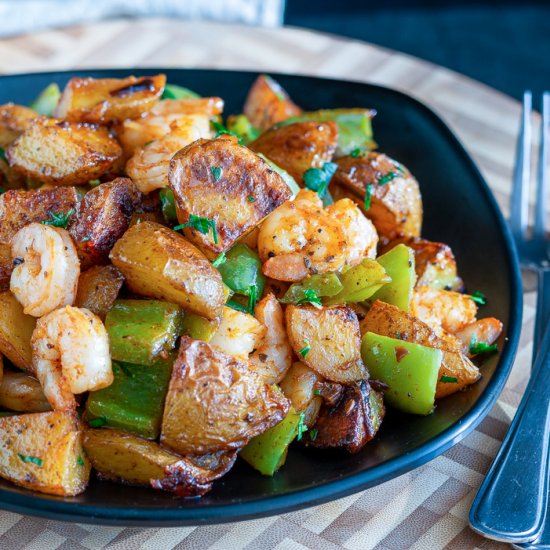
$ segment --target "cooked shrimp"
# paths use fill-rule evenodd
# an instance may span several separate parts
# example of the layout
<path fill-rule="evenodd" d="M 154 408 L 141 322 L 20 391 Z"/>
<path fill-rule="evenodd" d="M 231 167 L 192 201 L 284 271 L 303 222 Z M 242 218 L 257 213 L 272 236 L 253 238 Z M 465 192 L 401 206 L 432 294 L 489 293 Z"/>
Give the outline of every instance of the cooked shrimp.
<path fill-rule="evenodd" d="M 108 335 L 102 321 L 87 309 L 67 306 L 52 312 L 38 320 L 31 339 L 33 365 L 36 375 L 42 386 L 45 395 L 54 410 L 74 410 L 76 406 L 75 394 L 96 390 L 109 386 L 113 381 Z"/>
<path fill-rule="evenodd" d="M 491 317 L 487 318 L 484 318 L 467 325 L 454 334 L 462 342 L 462 352 L 469 355 L 471 344 L 476 342 L 483 343 L 490 345 L 494 343 L 499 337 L 503 328 L 502 322 L 495 318 Z"/>
<path fill-rule="evenodd" d="M 344 267 L 357 264 L 365 257 L 375 258 L 378 236 L 373 225 L 350 199 L 342 199 L 324 209 L 317 193 L 309 190 L 301 190 L 293 201 L 286 202 L 267 217 L 261 226 L 258 238 L 258 252 L 263 263 L 263 271 L 266 276 L 279 280 L 292 282 L 301 280 L 310 274 L 338 271 Z"/>
<path fill-rule="evenodd" d="M 80 266 L 75 246 L 68 232 L 63 229 L 37 223 L 31 223 L 17 232 L 12 240 L 12 256 L 15 266 L 11 276 L 10 289 L 16 298 L 24 307 L 24 313 L 36 317 L 40 317 L 64 305 L 71 305 L 75 298 L 80 270 Z"/>
<path fill-rule="evenodd" d="M 284 317 L 282 307 L 273 294 L 269 294 L 258 302 L 255 311 L 255 318 L 267 328 L 267 332 L 261 344 L 250 357 L 250 362 L 255 370 L 263 377 L 268 384 L 273 384 L 281 381 L 292 364 L 293 358 L 293 351 L 289 342 L 284 322 Z"/>
<path fill-rule="evenodd" d="M 425 286 L 415 288 L 411 308 L 412 314 L 419 318 L 439 333 L 443 330 L 449 333 L 454 334 L 466 326 L 476 321 L 477 306 L 470 296 L 452 291 L 447 291 Z"/>
<path fill-rule="evenodd" d="M 201 138 L 206 138 L 210 136 L 210 124 L 207 116 L 197 114 L 195 115 L 188 115 L 173 124 L 169 133 L 137 149 L 132 157 L 128 162 L 126 168 L 128 174 L 140 191 L 144 193 L 149 193 L 154 190 L 168 186 L 168 172 L 171 159 L 175 153 L 187 145 Z"/>

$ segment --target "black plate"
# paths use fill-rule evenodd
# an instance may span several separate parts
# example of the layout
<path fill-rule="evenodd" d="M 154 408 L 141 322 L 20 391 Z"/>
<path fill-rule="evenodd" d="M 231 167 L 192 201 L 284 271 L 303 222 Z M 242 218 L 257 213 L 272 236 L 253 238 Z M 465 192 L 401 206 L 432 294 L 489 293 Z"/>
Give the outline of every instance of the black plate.
<path fill-rule="evenodd" d="M 420 182 L 424 204 L 424 234 L 427 238 L 448 243 L 457 256 L 460 273 L 470 290 L 479 289 L 487 295 L 489 304 L 480 311 L 485 316 L 495 316 L 504 322 L 504 333 L 499 343 L 500 354 L 485 361 L 482 380 L 468 390 L 440 401 L 434 414 L 427 417 L 408 416 L 389 411 L 377 438 L 356 455 L 302 450 L 295 446 L 290 450 L 285 467 L 272 478 L 262 477 L 242 461 L 202 499 L 180 500 L 167 493 L 94 481 L 83 495 L 72 498 L 61 498 L 35 493 L 0 481 L 0 506 L 13 511 L 55 519 L 107 524 L 152 526 L 187 525 L 234 521 L 290 511 L 345 496 L 398 476 L 434 458 L 455 444 L 473 430 L 487 414 L 501 392 L 512 366 L 518 343 L 521 325 L 522 297 L 520 274 L 514 246 L 505 222 L 491 193 L 475 165 L 446 125 L 425 106 L 402 93 L 374 85 L 298 76 L 275 75 L 296 102 L 308 110 L 332 107 L 372 107 L 378 111 L 374 124 L 375 137 L 381 150 L 407 165 Z M 203 95 L 218 95 L 226 100 L 226 113 L 240 113 L 247 91 L 257 74 L 243 72 L 165 69 L 169 82 L 187 86 Z M 130 74 L 154 74 L 159 70 L 109 70 L 5 76 L 0 78 L 0 102 L 29 103 L 40 90 L 54 80 L 61 86 L 72 76 L 121 77 Z"/>

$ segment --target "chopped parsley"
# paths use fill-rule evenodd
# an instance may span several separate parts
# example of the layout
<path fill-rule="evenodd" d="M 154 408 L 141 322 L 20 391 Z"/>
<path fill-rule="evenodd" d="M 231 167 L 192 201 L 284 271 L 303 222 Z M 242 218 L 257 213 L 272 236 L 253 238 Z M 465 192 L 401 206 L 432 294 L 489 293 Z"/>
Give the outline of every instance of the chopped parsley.
<path fill-rule="evenodd" d="M 317 396 L 321 396 L 321 394 L 319 390 L 317 389 L 316 388 L 313 392 L 314 395 Z"/>
<path fill-rule="evenodd" d="M 236 301 L 231 299 L 226 302 L 226 305 L 231 308 L 237 311 L 239 311 L 243 313 L 249 313 L 249 311 L 248 307 L 243 305 L 240 303 Z"/>
<path fill-rule="evenodd" d="M 498 352 L 498 347 L 495 343 L 491 345 L 485 342 L 478 342 L 474 333 L 472 337 L 469 348 L 470 355 L 490 354 Z"/>
<path fill-rule="evenodd" d="M 0 195 L 6 192 L 6 189 L 5 188 L 1 188 L 0 186 Z"/>
<path fill-rule="evenodd" d="M 217 132 L 215 136 L 216 139 L 222 135 L 229 135 L 237 138 L 238 142 L 241 146 L 243 143 L 242 138 L 237 134 L 236 133 L 229 130 L 222 124 L 216 121 L 211 121 L 211 123 L 214 128 Z"/>
<path fill-rule="evenodd" d="M 83 242 L 87 242 L 91 240 L 91 237 L 90 236 L 86 236 L 80 241 Z"/>
<path fill-rule="evenodd" d="M 350 153 L 351 157 L 356 158 L 364 156 L 367 150 L 366 148 L 356 148 Z"/>
<path fill-rule="evenodd" d="M 307 340 L 303 340 L 305 345 L 302 349 L 298 350 L 298 352 L 302 357 L 304 360 L 312 348 Z"/>
<path fill-rule="evenodd" d="M 458 383 L 458 379 L 456 377 L 446 376 L 447 375 L 442 375 L 440 379 L 440 382 L 445 383 Z"/>
<path fill-rule="evenodd" d="M 369 210 L 371 203 L 372 192 L 373 188 L 373 184 L 367 184 L 365 191 L 364 208 L 365 210 Z"/>
<path fill-rule="evenodd" d="M 85 466 L 83 465 L 85 464 L 83 459 L 82 456 L 79 455 L 77 458 L 77 464 L 81 466 Z"/>
<path fill-rule="evenodd" d="M 299 413 L 300 416 L 298 425 L 297 430 L 297 440 L 299 441 L 301 440 L 304 433 L 308 431 L 308 429 L 304 421 L 304 413 L 303 412 Z"/>
<path fill-rule="evenodd" d="M 295 303 L 299 305 L 304 304 L 310 304 L 320 310 L 322 307 L 321 301 L 314 289 L 305 289 L 304 293 L 304 297 L 300 299 Z"/>
<path fill-rule="evenodd" d="M 255 202 L 255 198 L 251 195 L 250 194 L 247 198 L 248 202 L 253 203 Z"/>
<path fill-rule="evenodd" d="M 98 428 L 103 426 L 107 423 L 107 419 L 104 417 L 98 417 L 88 421 L 89 426 L 93 428 Z"/>
<path fill-rule="evenodd" d="M 218 267 L 224 263 L 226 262 L 227 258 L 224 252 L 222 252 L 212 263 L 212 264 L 214 267 Z"/>
<path fill-rule="evenodd" d="M 215 182 L 219 181 L 222 175 L 223 171 L 222 167 L 217 166 L 213 166 L 212 168 L 211 166 L 211 172 Z"/>
<path fill-rule="evenodd" d="M 51 219 L 40 222 L 45 225 L 49 225 L 55 227 L 66 229 L 68 225 L 70 217 L 75 213 L 72 207 L 68 212 L 64 213 L 57 213 L 50 211 L 49 212 Z"/>
<path fill-rule="evenodd" d="M 94 180 L 90 180 L 88 183 L 91 187 L 95 187 L 101 184 L 101 181 L 98 179 L 92 179 Z"/>
<path fill-rule="evenodd" d="M 43 460 L 40 458 L 33 456 L 25 455 L 18 453 L 17 455 L 23 462 L 28 463 L 32 463 L 36 465 L 41 467 L 43 464 Z"/>
<path fill-rule="evenodd" d="M 255 284 L 253 284 L 248 287 L 248 312 L 250 315 L 254 315 L 254 312 L 257 300 L 257 289 Z"/>
<path fill-rule="evenodd" d="M 474 291 L 470 296 L 472 300 L 476 303 L 480 305 L 485 305 L 487 302 L 486 296 L 480 291 Z"/>
<path fill-rule="evenodd" d="M 211 228 L 213 236 L 213 240 L 215 244 L 218 244 L 218 236 L 216 228 L 216 224 L 215 220 L 210 220 L 210 219 L 197 216 L 191 214 L 188 222 L 178 225 L 173 228 L 176 231 L 180 230 L 186 227 L 190 227 L 198 231 L 202 234 L 208 234 Z"/>
<path fill-rule="evenodd" d="M 331 179 L 338 167 L 336 163 L 329 162 L 324 163 L 322 168 L 309 168 L 303 175 L 303 179 L 305 187 L 318 193 L 319 197 L 323 198 L 326 192 Z"/>
<path fill-rule="evenodd" d="M 311 441 L 315 441 L 317 437 L 318 433 L 318 430 L 314 428 L 309 431 L 309 434 Z"/>
<path fill-rule="evenodd" d="M 8 162 L 8 160 L 6 156 L 5 151 L 3 148 L 0 148 L 0 159 L 6 162 Z"/>
<path fill-rule="evenodd" d="M 380 177 L 377 182 L 380 185 L 384 185 L 388 183 L 394 179 L 400 176 L 398 173 L 391 171 L 386 174 Z"/>

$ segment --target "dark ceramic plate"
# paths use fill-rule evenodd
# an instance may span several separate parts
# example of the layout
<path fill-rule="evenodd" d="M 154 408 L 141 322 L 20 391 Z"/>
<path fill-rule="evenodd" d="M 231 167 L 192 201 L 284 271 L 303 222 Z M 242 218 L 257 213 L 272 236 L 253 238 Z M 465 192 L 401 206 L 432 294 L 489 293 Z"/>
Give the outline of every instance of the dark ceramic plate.
<path fill-rule="evenodd" d="M 440 401 L 434 414 L 427 417 L 408 416 L 389 411 L 377 438 L 356 455 L 305 450 L 296 445 L 290 450 L 285 467 L 272 478 L 263 477 L 241 461 L 202 499 L 180 500 L 166 493 L 93 480 L 85 494 L 72 498 L 61 498 L 35 493 L 0 481 L 0 507 L 18 512 L 61 520 L 122 525 L 161 526 L 226 522 L 286 512 L 345 496 L 398 476 L 432 459 L 451 447 L 473 430 L 487 414 L 501 392 L 511 368 L 520 335 L 522 304 L 521 281 L 514 247 L 504 220 L 490 191 L 475 165 L 451 132 L 437 116 L 423 105 L 402 93 L 374 85 L 298 76 L 275 75 L 296 102 L 308 110 L 335 107 L 372 107 L 378 111 L 374 124 L 374 133 L 381 150 L 407 165 L 420 182 L 425 210 L 424 234 L 427 238 L 448 243 L 457 257 L 460 274 L 470 290 L 479 289 L 488 296 L 488 305 L 482 308 L 482 315 L 499 317 L 504 323 L 504 333 L 499 343 L 500 353 L 488 359 L 482 367 L 483 379 L 468 390 Z M 168 81 L 190 87 L 203 95 L 218 95 L 226 100 L 226 113 L 240 113 L 247 92 L 256 75 L 252 73 L 206 70 L 166 70 Z M 6 76 L 0 78 L 0 104 L 9 101 L 26 104 L 51 81 L 63 86 L 71 76 L 120 77 L 130 74 L 153 74 L 159 70 L 134 70 L 92 71 Z"/>

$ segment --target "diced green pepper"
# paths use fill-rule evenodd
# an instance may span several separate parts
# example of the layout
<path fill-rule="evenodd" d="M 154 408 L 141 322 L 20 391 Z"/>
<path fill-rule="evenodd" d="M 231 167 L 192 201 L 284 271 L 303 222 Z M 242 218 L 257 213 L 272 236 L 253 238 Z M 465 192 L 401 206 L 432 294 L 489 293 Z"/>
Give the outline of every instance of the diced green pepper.
<path fill-rule="evenodd" d="M 90 392 L 86 405 L 86 418 L 93 426 L 95 421 L 107 426 L 117 428 L 134 433 L 148 439 L 155 439 L 159 436 L 165 398 L 172 372 L 172 365 L 175 358 L 175 353 L 171 358 L 153 366 L 146 366 L 113 361 L 114 382 L 108 387 L 97 391 Z"/>
<path fill-rule="evenodd" d="M 330 305 L 335 304 L 363 302 L 369 298 L 385 284 L 392 280 L 386 273 L 383 267 L 377 261 L 369 259 L 364 259 L 361 263 L 349 269 L 340 275 L 340 279 L 343 286 L 341 292 L 336 295 L 325 300 L 325 303 Z"/>
<path fill-rule="evenodd" d="M 322 122 L 334 121 L 338 127 L 338 147 L 336 152 L 336 156 L 343 156 L 348 155 L 357 148 L 365 148 L 372 149 L 377 145 L 373 140 L 371 120 L 374 112 L 368 109 L 354 108 L 342 108 L 340 109 L 329 109 L 303 113 L 280 122 L 276 126 L 288 125 L 293 123 L 312 120 Z"/>
<path fill-rule="evenodd" d="M 300 415 L 291 407 L 285 418 L 278 424 L 251 440 L 241 451 L 239 455 L 245 460 L 254 468 L 264 475 L 272 476 L 279 468 L 283 466 L 287 456 L 288 448 L 290 444 L 298 434 L 298 427 L 300 423 Z"/>
<path fill-rule="evenodd" d="M 382 266 L 391 278 L 391 282 L 385 285 L 371 297 L 372 302 L 377 299 L 396 306 L 409 313 L 416 276 L 415 271 L 415 257 L 412 249 L 403 244 L 399 244 L 383 255 L 377 258 L 377 262 Z"/>
<path fill-rule="evenodd" d="M 200 95 L 193 91 L 187 88 L 178 85 L 172 84 L 166 84 L 164 91 L 161 97 L 162 100 L 167 99 L 196 99 L 201 97 Z"/>
<path fill-rule="evenodd" d="M 182 325 L 183 311 L 180 306 L 166 302 L 154 300 L 117 300 L 106 317 L 105 325 L 109 335 L 111 347 L 111 355 L 114 360 L 143 365 L 153 364 L 167 352 L 173 350 L 177 338 L 182 334 Z"/>
<path fill-rule="evenodd" d="M 312 275 L 306 278 L 299 283 L 295 283 L 290 286 L 281 300 L 282 303 L 296 303 L 307 298 L 305 294 L 306 290 L 313 290 L 317 297 L 329 297 L 334 296 L 342 291 L 343 286 L 337 275 L 333 273 L 321 274 Z"/>
<path fill-rule="evenodd" d="M 265 278 L 262 272 L 262 265 L 257 253 L 244 244 L 239 243 L 227 252 L 225 261 L 218 266 L 224 282 L 234 293 L 250 296 L 252 286 L 257 298 L 261 297 L 265 284 Z"/>
<path fill-rule="evenodd" d="M 212 321 L 193 313 L 185 312 L 182 323 L 182 334 L 191 337 L 192 339 L 206 341 L 204 342 L 209 342 L 218 328 L 218 324 L 216 321 Z"/>
<path fill-rule="evenodd" d="M 260 135 L 261 131 L 258 129 L 252 126 L 247 116 L 243 114 L 232 116 L 230 116 L 227 121 L 227 129 L 236 134 L 241 138 L 243 144 L 246 145 L 256 139 Z"/>
<path fill-rule="evenodd" d="M 175 200 L 174 194 L 170 188 L 164 188 L 160 191 L 159 195 L 161 202 L 163 215 L 166 222 L 171 225 L 175 225 L 178 222 L 176 213 Z"/>
<path fill-rule="evenodd" d="M 272 169 L 279 174 L 288 186 L 292 192 L 294 197 L 300 190 L 300 187 L 292 176 L 287 172 L 281 168 L 261 153 L 257 153 L 257 155 L 267 162 L 271 169 Z"/>
<path fill-rule="evenodd" d="M 58 103 L 61 96 L 61 93 L 59 87 L 56 83 L 52 83 L 47 86 L 31 104 L 30 108 L 42 115 L 50 117 L 53 115 L 54 110 Z"/>
<path fill-rule="evenodd" d="M 427 415 L 433 411 L 435 398 L 436 387 L 443 354 L 440 350 L 368 332 L 363 336 L 361 351 L 363 360 L 369 369 L 370 377 L 381 381 L 389 386 L 388 390 L 384 392 L 386 402 L 398 409 L 408 413 Z"/>

